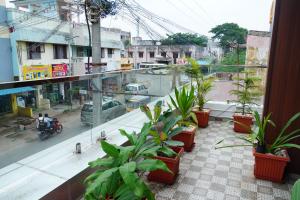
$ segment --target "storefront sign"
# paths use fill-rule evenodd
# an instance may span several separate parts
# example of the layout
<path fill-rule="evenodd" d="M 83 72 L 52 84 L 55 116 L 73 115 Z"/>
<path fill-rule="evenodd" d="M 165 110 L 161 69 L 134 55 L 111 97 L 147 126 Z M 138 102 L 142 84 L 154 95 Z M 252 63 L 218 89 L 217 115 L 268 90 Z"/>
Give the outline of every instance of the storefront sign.
<path fill-rule="evenodd" d="M 67 76 L 68 70 L 68 65 L 66 64 L 56 64 L 52 65 L 52 77 L 60 77 Z"/>
<path fill-rule="evenodd" d="M 23 79 L 26 80 L 33 80 L 47 78 L 51 78 L 52 76 L 52 66 L 50 65 L 35 65 L 33 66 L 23 66 L 22 71 Z"/>

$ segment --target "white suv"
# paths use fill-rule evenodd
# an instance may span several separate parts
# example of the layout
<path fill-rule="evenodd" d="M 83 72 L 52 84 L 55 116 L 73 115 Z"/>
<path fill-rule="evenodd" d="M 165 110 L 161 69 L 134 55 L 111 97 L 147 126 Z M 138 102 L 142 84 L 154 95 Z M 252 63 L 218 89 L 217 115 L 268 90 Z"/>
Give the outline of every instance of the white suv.
<path fill-rule="evenodd" d="M 148 94 L 148 89 L 145 85 L 137 83 L 129 83 L 131 84 L 126 85 L 125 90 L 125 100 L 127 101 L 135 95 L 139 95 L 144 94 L 144 95 Z"/>

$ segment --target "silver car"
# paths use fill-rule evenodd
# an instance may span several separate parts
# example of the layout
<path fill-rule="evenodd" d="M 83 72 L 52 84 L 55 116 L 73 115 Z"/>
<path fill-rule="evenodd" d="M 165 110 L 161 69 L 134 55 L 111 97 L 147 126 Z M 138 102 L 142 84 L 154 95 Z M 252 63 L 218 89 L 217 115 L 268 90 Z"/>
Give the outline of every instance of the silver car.
<path fill-rule="evenodd" d="M 103 122 L 106 122 L 118 117 L 126 113 L 126 106 L 120 102 L 114 99 L 110 98 L 104 98 L 102 105 L 102 116 Z M 84 104 L 81 111 L 81 122 L 86 125 L 90 125 L 93 124 L 93 102 L 89 102 Z"/>

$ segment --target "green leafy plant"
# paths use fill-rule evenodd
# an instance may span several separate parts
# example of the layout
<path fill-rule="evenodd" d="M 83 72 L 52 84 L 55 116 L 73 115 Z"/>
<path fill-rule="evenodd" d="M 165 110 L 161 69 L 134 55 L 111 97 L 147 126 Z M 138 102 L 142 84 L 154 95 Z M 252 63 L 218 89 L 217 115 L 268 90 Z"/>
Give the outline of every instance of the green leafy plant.
<path fill-rule="evenodd" d="M 300 149 L 300 145 L 298 145 L 290 142 L 293 141 L 295 139 L 300 137 L 300 133 L 299 135 L 300 129 L 297 129 L 289 133 L 287 133 L 287 130 L 293 122 L 295 122 L 300 116 L 300 112 L 299 112 L 289 119 L 287 123 L 285 125 L 281 130 L 279 134 L 276 138 L 274 142 L 270 145 L 268 149 L 267 149 L 269 153 L 275 153 L 279 150 L 283 148 L 295 148 Z"/>
<path fill-rule="evenodd" d="M 266 145 L 265 144 L 265 135 L 266 129 L 268 124 L 275 126 L 274 122 L 270 120 L 271 114 L 269 114 L 265 117 L 262 119 L 257 111 L 254 111 L 255 125 L 257 125 L 253 128 L 252 129 L 249 135 L 243 136 L 237 135 L 237 136 L 226 138 L 228 139 L 237 138 L 242 140 L 246 142 L 246 144 L 239 144 L 229 145 L 219 146 L 215 146 L 215 149 L 232 147 L 251 146 L 252 146 L 256 147 L 257 145 L 262 146 Z M 219 145 L 221 144 L 226 140 L 224 139 L 223 139 L 216 143 L 218 144 L 215 145 Z M 239 123 L 243 126 L 244 124 Z M 238 123 L 240 122 L 235 122 Z"/>
<path fill-rule="evenodd" d="M 162 101 L 159 101 L 155 104 L 152 115 L 150 108 L 146 105 L 141 106 L 140 108 L 142 112 L 144 112 L 150 121 L 152 127 L 150 131 L 150 135 L 152 136 L 151 141 L 152 141 L 160 147 L 159 149 L 158 147 L 158 152 L 163 154 L 169 157 L 175 156 L 176 154 L 170 147 L 182 146 L 185 145 L 181 142 L 172 140 L 172 137 L 180 133 L 183 129 L 182 127 L 175 127 L 176 125 L 182 118 L 181 116 L 174 116 L 173 112 L 169 108 L 166 112 L 162 112 Z"/>
<path fill-rule="evenodd" d="M 188 58 L 189 65 L 186 69 L 186 73 L 191 77 L 191 85 L 194 79 L 196 83 L 196 94 L 195 98 L 197 103 L 198 108 L 200 111 L 203 110 L 204 106 L 207 101 L 206 97 L 207 93 L 211 90 L 213 85 L 212 86 L 213 79 L 211 78 L 205 77 L 203 74 L 200 66 L 195 59 L 190 58 L 189 60 Z"/>
<path fill-rule="evenodd" d="M 176 87 L 175 90 L 175 100 L 171 95 L 170 97 L 172 104 L 175 108 L 175 112 L 176 114 L 181 116 L 182 118 L 178 123 L 179 126 L 183 126 L 187 127 L 191 125 L 195 125 L 197 124 L 197 120 L 195 115 L 192 111 L 195 99 L 195 93 L 194 95 L 195 90 L 193 86 L 192 86 L 190 90 L 188 90 L 184 87 L 180 90 L 179 91 Z"/>
<path fill-rule="evenodd" d="M 292 188 L 291 199 L 292 200 L 299 200 L 300 198 L 300 179 L 296 181 Z"/>
<path fill-rule="evenodd" d="M 258 88 L 257 81 L 260 80 L 258 77 L 254 77 L 250 75 L 250 72 L 246 71 L 244 73 L 244 78 L 238 78 L 236 82 L 234 84 L 239 88 L 235 90 L 231 90 L 230 92 L 237 97 L 237 100 L 232 101 L 238 103 L 242 106 L 241 111 L 242 115 L 245 115 L 246 113 L 250 113 L 252 112 L 251 107 L 252 105 L 256 105 L 257 103 L 255 102 L 259 101 L 259 97 L 262 95 Z"/>
<path fill-rule="evenodd" d="M 259 145 L 261 146 L 265 146 L 265 153 L 268 153 L 275 154 L 281 150 L 284 149 L 291 148 L 295 148 L 300 149 L 300 145 L 298 145 L 291 142 L 294 140 L 300 137 L 300 129 L 297 129 L 287 134 L 287 130 L 293 122 L 295 122 L 300 116 L 300 112 L 296 114 L 291 118 L 288 121 L 285 125 L 281 130 L 279 134 L 276 138 L 274 142 L 271 144 L 266 144 L 265 141 L 265 135 L 268 124 L 270 124 L 275 127 L 275 123 L 270 120 L 271 114 L 269 114 L 261 120 L 259 115 L 257 111 L 255 111 L 254 114 L 255 119 L 256 127 L 254 127 L 250 134 L 246 136 L 237 136 L 234 138 L 238 138 L 248 143 L 244 144 L 238 144 L 219 146 L 221 144 L 226 140 L 224 139 L 223 139 L 216 143 L 215 149 L 232 147 L 249 146 L 255 146 Z"/>
<path fill-rule="evenodd" d="M 132 133 L 134 134 L 129 134 L 124 130 L 120 130 L 120 133 L 124 136 L 126 136 L 130 143 L 130 145 L 125 147 L 113 145 L 101 140 L 101 146 L 103 150 L 107 155 L 107 157 L 98 159 L 89 163 L 89 166 L 96 169 L 96 171 L 85 179 L 87 186 L 84 198 L 88 200 L 112 198 L 122 200 L 137 200 L 145 198 L 149 200 L 155 200 L 154 195 L 141 177 L 145 171 L 146 172 L 160 169 L 172 173 L 168 168 L 165 163 L 159 160 L 149 158 L 157 155 L 157 145 L 151 142 L 146 142 L 151 128 L 151 123 L 146 123 L 142 129 L 140 134 Z"/>

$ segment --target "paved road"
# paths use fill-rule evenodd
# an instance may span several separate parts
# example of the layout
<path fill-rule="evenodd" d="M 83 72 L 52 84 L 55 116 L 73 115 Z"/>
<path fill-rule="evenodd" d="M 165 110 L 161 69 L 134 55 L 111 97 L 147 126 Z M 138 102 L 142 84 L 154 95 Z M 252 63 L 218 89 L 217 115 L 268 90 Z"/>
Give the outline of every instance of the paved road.
<path fill-rule="evenodd" d="M 21 138 L 12 139 L 10 146 L 5 149 L 1 148 L 0 157 L 0 168 L 7 166 L 7 165 L 20 160 L 26 157 L 43 150 L 48 148 L 63 141 L 67 139 L 75 136 L 81 133 L 90 129 L 91 128 L 81 125 L 80 120 L 80 111 L 75 112 L 71 112 L 67 114 L 60 119 L 64 127 L 62 134 L 56 135 L 44 141 L 40 141 L 37 135 L 39 131 L 32 131 L 29 136 L 28 134 L 25 139 Z M 16 139 L 24 141 L 22 142 L 17 143 Z"/>

